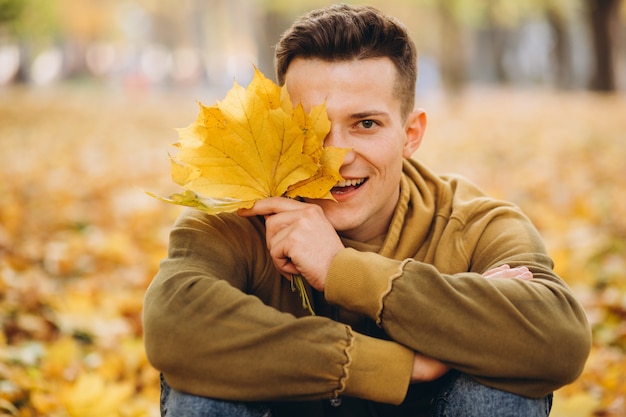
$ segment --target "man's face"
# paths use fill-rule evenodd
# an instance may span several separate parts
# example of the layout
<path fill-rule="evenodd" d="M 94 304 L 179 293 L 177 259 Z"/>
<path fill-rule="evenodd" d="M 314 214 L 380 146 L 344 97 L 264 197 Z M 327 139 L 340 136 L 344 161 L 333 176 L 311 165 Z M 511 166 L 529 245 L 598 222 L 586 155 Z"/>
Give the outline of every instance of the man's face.
<path fill-rule="evenodd" d="M 286 85 L 293 103 L 301 103 L 308 112 L 311 106 L 325 103 L 328 116 L 331 122 L 331 129 L 325 140 L 325 146 L 333 146 L 351 149 L 339 171 L 346 181 L 332 189 L 332 194 L 337 201 L 325 200 L 311 201 L 320 206 L 329 220 L 341 235 L 357 241 L 367 241 L 386 232 L 398 200 L 403 157 L 409 157 L 418 148 L 425 125 L 425 114 L 420 111 L 412 113 L 405 123 L 401 116 L 401 103 L 394 93 L 396 68 L 388 58 L 330 62 L 314 59 L 296 58 L 290 65 L 286 74 Z"/>

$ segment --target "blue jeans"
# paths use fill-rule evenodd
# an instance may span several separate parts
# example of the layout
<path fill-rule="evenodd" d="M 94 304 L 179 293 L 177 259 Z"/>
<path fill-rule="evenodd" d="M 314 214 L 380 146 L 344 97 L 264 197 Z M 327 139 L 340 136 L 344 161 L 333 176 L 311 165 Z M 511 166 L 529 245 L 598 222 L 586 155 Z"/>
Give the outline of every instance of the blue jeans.
<path fill-rule="evenodd" d="M 162 417 L 267 417 L 272 416 L 269 406 L 262 403 L 235 402 L 219 400 L 183 393 L 172 388 L 166 383 L 161 374 L 161 390 L 160 409 Z"/>
<path fill-rule="evenodd" d="M 548 417 L 552 404 L 552 393 L 545 398 L 535 399 L 523 397 L 488 387 L 478 383 L 466 375 L 462 374 L 454 374 L 433 399 L 431 408 L 427 415 L 434 417 Z M 161 376 L 161 417 L 273 417 L 270 405 L 263 403 L 251 403 L 224 401 L 182 393 L 169 387 Z"/>

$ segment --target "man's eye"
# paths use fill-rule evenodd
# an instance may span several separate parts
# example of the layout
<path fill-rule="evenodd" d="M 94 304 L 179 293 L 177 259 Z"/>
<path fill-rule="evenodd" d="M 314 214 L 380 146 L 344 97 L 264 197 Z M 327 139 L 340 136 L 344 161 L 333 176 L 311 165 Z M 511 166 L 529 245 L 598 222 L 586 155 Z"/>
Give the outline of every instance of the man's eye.
<path fill-rule="evenodd" d="M 360 122 L 361 126 L 366 129 L 370 129 L 374 127 L 375 127 L 376 124 L 377 123 L 372 120 L 364 120 Z"/>

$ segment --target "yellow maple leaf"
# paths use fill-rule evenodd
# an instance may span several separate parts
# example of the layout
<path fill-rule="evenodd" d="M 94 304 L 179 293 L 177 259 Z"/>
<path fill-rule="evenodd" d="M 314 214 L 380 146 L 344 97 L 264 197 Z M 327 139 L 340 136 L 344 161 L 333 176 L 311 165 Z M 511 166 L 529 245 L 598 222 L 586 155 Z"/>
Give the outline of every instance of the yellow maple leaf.
<path fill-rule="evenodd" d="M 185 128 L 179 129 L 178 154 L 171 158 L 172 179 L 186 190 L 182 193 L 174 194 L 165 200 L 176 204 L 195 207 L 213 214 L 251 207 L 257 200 L 274 196 L 314 198 L 333 198 L 329 191 L 341 178 L 339 169 L 348 150 L 322 146 L 330 127 L 324 104 L 314 106 L 308 114 L 300 104 L 294 107 L 284 87 L 280 88 L 256 69 L 253 79 L 246 89 L 236 83 L 223 100 L 210 108 L 200 104 L 200 112 L 195 122 Z"/>

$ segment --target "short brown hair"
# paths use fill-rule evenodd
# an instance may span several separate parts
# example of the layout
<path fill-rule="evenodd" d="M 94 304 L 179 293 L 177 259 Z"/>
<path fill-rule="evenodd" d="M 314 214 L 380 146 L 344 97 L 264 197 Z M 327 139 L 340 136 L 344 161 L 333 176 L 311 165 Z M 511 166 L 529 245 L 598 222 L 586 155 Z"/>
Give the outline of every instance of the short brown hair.
<path fill-rule="evenodd" d="M 285 75 L 290 64 L 295 57 L 321 59 L 327 61 L 344 61 L 371 58 L 390 58 L 397 70 L 395 92 L 401 102 L 401 115 L 405 119 L 414 107 L 417 72 L 417 54 L 415 45 L 403 24 L 372 7 L 339 4 L 322 9 L 312 11 L 298 18 L 288 30 L 283 34 L 276 47 L 275 58 L 277 82 L 282 86 L 285 82 Z"/>

